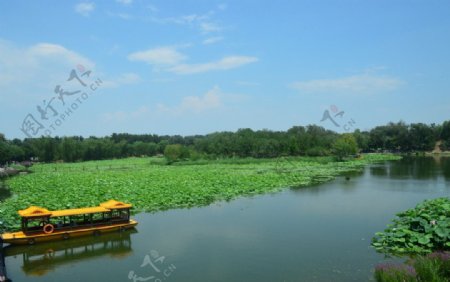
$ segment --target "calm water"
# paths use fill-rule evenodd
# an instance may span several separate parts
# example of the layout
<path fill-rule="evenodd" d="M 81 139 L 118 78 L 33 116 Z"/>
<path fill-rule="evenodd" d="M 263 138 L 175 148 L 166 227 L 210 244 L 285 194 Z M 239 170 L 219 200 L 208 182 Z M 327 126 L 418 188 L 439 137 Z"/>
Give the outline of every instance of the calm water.
<path fill-rule="evenodd" d="M 137 215 L 138 224 L 137 231 L 113 234 L 29 247 L 15 247 L 6 249 L 6 264 L 9 275 L 13 281 L 365 281 L 372 280 L 372 267 L 385 258 L 369 247 L 371 237 L 375 232 L 383 230 L 395 213 L 413 207 L 424 199 L 450 196 L 450 158 L 412 158 L 399 161 L 367 166 L 363 173 L 353 174 L 348 181 L 341 177 L 330 183 L 296 190 L 287 189 L 283 192 L 240 199 L 226 203 L 217 203 L 207 207 Z"/>

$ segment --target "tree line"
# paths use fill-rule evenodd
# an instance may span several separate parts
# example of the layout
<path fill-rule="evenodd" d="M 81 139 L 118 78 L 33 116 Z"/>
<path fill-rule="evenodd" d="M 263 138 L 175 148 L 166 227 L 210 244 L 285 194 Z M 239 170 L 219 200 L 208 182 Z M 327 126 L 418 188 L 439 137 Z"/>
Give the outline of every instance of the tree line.
<path fill-rule="evenodd" d="M 235 132 L 218 132 L 205 135 L 186 136 L 174 135 L 139 134 L 115 133 L 110 136 L 85 138 L 80 136 L 68 137 L 45 137 L 7 140 L 4 135 L 0 133 L 0 164 L 13 161 L 24 161 L 35 159 L 45 162 L 61 161 L 70 162 L 119 158 L 134 156 L 146 156 L 165 155 L 170 158 L 188 158 L 195 159 L 204 158 L 241 157 L 268 158 L 284 156 L 318 156 L 335 155 L 344 151 L 348 153 L 356 151 L 352 143 L 362 152 L 374 152 L 381 151 L 402 152 L 429 151 L 433 150 L 437 141 L 441 141 L 441 150 L 450 150 L 450 121 L 446 121 L 441 124 L 431 124 L 417 123 L 407 124 L 403 122 L 391 123 L 382 126 L 378 126 L 368 131 L 362 131 L 358 129 L 351 133 L 340 134 L 317 125 L 299 126 L 294 126 L 286 131 L 240 129 Z"/>

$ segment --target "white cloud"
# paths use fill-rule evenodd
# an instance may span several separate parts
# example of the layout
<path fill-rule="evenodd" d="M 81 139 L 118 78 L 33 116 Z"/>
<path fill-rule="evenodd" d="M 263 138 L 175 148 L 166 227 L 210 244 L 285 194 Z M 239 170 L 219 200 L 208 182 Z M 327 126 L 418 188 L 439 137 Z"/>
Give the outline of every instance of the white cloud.
<path fill-rule="evenodd" d="M 150 19 L 154 22 L 161 24 L 168 24 L 189 25 L 197 25 L 209 19 L 211 15 L 211 13 L 207 13 L 202 15 L 194 14 L 184 15 L 176 17 L 171 17 L 161 18 L 153 17 Z"/>
<path fill-rule="evenodd" d="M 201 112 L 207 110 L 213 109 L 221 106 L 221 102 L 219 94 L 221 90 L 217 87 L 215 87 L 209 91 L 202 97 L 196 96 L 189 96 L 184 98 L 180 106 L 180 109 L 188 111 Z"/>
<path fill-rule="evenodd" d="M 217 25 L 217 24 L 209 22 L 201 22 L 199 26 L 201 31 L 204 33 L 208 33 L 221 31 L 223 29 Z"/>
<path fill-rule="evenodd" d="M 102 88 L 114 88 L 119 87 L 123 85 L 135 84 L 141 81 L 141 77 L 138 74 L 134 73 L 123 73 L 117 77 L 110 80 L 104 80 L 102 84 Z"/>
<path fill-rule="evenodd" d="M 337 93 L 363 94 L 385 92 L 394 90 L 402 86 L 405 82 L 399 79 L 386 76 L 382 76 L 373 74 L 361 74 L 335 79 L 323 79 L 304 81 L 293 82 L 290 86 L 302 92 L 309 93 L 328 93 L 332 94 Z"/>
<path fill-rule="evenodd" d="M 93 63 L 87 59 L 75 52 L 67 49 L 60 45 L 48 43 L 39 43 L 29 48 L 26 52 L 29 56 L 36 58 L 48 58 L 61 59 L 62 61 L 74 66 L 80 64 L 86 67 L 92 67 Z"/>
<path fill-rule="evenodd" d="M 199 73 L 218 70 L 226 70 L 236 68 L 250 63 L 257 62 L 258 58 L 254 57 L 244 56 L 229 56 L 225 57 L 218 61 L 211 62 L 199 64 L 180 64 L 170 68 L 168 70 L 175 73 L 180 74 L 190 74 Z"/>
<path fill-rule="evenodd" d="M 75 11 L 80 14 L 84 16 L 89 16 L 91 12 L 95 9 L 95 4 L 90 2 L 82 2 L 84 3 L 80 3 L 75 6 Z"/>
<path fill-rule="evenodd" d="M 140 51 L 132 53 L 127 58 L 132 61 L 142 61 L 149 64 L 158 65 L 174 65 L 179 63 L 185 59 L 185 56 L 172 47 L 162 47 L 158 48 L 151 49 L 144 51 Z"/>
<path fill-rule="evenodd" d="M 174 18 L 175 22 L 181 23 L 181 24 L 185 23 L 189 24 L 197 20 L 200 20 L 200 16 L 199 16 L 195 14 L 191 14 L 191 15 L 182 16 L 179 18 L 178 19 Z"/>
<path fill-rule="evenodd" d="M 26 47 L 21 48 L 7 41 L 0 40 L 0 89 L 0 103 L 18 104 L 21 103 L 30 103 L 39 99 L 51 97 L 56 84 L 61 84 L 67 81 L 70 71 L 80 65 L 89 70 L 93 70 L 95 64 L 87 58 L 76 52 L 68 49 L 61 45 L 49 43 L 40 43 Z"/>
<path fill-rule="evenodd" d="M 175 17 L 170 17 L 162 18 L 154 16 L 150 20 L 159 24 L 174 24 L 187 26 L 196 28 L 203 34 L 222 31 L 223 29 L 213 18 L 215 11 L 212 10 L 208 12 L 203 14 L 193 14 L 183 15 Z"/>
<path fill-rule="evenodd" d="M 131 61 L 141 61 L 154 66 L 157 71 L 162 70 L 179 74 L 191 74 L 212 71 L 233 69 L 251 63 L 258 61 L 258 58 L 246 56 L 231 56 L 225 57 L 218 61 L 196 64 L 181 63 L 188 58 L 174 48 L 176 47 L 160 47 L 158 48 L 150 49 L 148 50 L 135 52 L 128 55 L 128 59 Z"/>
<path fill-rule="evenodd" d="M 219 87 L 215 86 L 210 90 L 202 96 L 188 96 L 183 98 L 180 104 L 172 107 L 169 107 L 163 104 L 158 104 L 158 112 L 164 113 L 168 113 L 178 115 L 191 112 L 196 113 L 200 113 L 211 110 L 216 109 L 222 106 L 221 94 Z"/>
<path fill-rule="evenodd" d="M 27 81 L 27 79 L 32 79 L 38 81 L 39 77 L 43 77 L 51 73 L 57 73 L 63 69 L 64 75 L 77 65 L 82 65 L 86 68 L 90 69 L 94 67 L 94 63 L 81 55 L 58 44 L 46 43 L 39 43 L 26 48 L 20 48 L 6 41 L 0 40 L 0 64 L 3 68 L 0 68 L 0 78 L 9 78 L 8 80 L 4 79 L 0 81 L 0 85 L 6 85 L 8 81 L 12 84 L 21 81 Z M 28 83 L 32 82 L 28 80 Z"/>
<path fill-rule="evenodd" d="M 220 36 L 216 36 L 218 37 L 213 37 L 207 38 L 204 40 L 203 40 L 202 44 L 207 45 L 216 43 L 222 41 L 224 38 Z"/>
<path fill-rule="evenodd" d="M 172 117 L 178 117 L 186 115 L 208 113 L 218 109 L 223 106 L 222 95 L 219 87 L 215 86 L 203 95 L 195 96 L 187 96 L 182 99 L 179 104 L 171 106 L 166 105 L 161 103 L 156 105 L 156 109 L 153 110 L 147 106 L 141 106 L 135 110 L 127 111 L 123 111 L 123 110 L 101 114 L 102 121 L 106 123 L 116 122 L 120 122 L 122 123 L 131 121 L 134 122 L 138 120 L 147 120 L 157 118 L 161 119 L 161 116 Z"/>
<path fill-rule="evenodd" d="M 132 0 L 117 0 L 115 1 L 121 4 L 128 5 L 129 5 L 134 1 Z"/>

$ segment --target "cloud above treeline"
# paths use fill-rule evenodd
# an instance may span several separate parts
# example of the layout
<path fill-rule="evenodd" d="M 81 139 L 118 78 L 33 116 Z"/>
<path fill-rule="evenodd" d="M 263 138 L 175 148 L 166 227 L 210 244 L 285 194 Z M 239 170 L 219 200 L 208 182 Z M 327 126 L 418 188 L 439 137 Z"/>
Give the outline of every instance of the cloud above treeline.
<path fill-rule="evenodd" d="M 218 60 L 200 63 L 184 63 L 188 58 L 187 56 L 178 51 L 176 47 L 159 47 L 135 52 L 128 55 L 128 59 L 131 61 L 140 61 L 152 65 L 155 69 L 180 74 L 193 74 L 213 71 L 234 69 L 248 64 L 257 62 L 259 58 L 251 56 L 233 55 L 224 57 Z"/>

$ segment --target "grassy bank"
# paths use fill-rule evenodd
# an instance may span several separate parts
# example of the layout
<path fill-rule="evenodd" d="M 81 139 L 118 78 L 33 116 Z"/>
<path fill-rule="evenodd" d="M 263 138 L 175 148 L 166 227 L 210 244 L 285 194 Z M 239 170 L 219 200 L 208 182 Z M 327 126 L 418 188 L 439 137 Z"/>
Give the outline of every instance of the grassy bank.
<path fill-rule="evenodd" d="M 26 208 L 31 205 L 42 206 L 52 210 L 97 205 L 104 200 L 115 199 L 132 203 L 137 211 L 152 211 L 206 205 L 218 200 L 228 200 L 244 195 L 251 195 L 277 191 L 287 187 L 301 187 L 328 181 L 345 172 L 361 169 L 366 164 L 378 161 L 396 159 L 400 158 L 392 155 L 364 155 L 359 159 L 343 162 L 336 162 L 331 158 L 298 158 L 262 159 L 238 159 L 211 161 L 182 162 L 175 165 L 165 165 L 164 159 L 156 158 L 133 158 L 117 160 L 59 164 L 45 164 L 35 165 L 32 169 L 35 173 L 11 178 L 7 183 L 14 195 L 0 204 L 0 217 L 3 222 L 1 228 L 12 230 L 18 229 L 19 225 L 17 210 Z"/>

